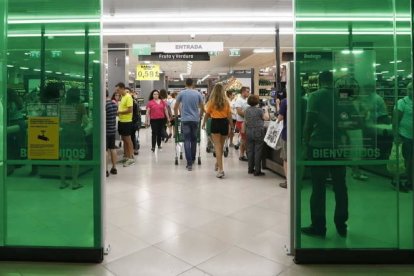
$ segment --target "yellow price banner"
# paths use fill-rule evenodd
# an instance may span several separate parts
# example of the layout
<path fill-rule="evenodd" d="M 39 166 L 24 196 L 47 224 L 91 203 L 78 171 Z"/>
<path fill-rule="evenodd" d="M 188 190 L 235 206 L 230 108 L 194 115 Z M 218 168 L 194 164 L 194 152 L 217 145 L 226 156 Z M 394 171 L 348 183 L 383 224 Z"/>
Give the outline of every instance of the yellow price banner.
<path fill-rule="evenodd" d="M 141 64 L 137 66 L 136 80 L 142 81 L 149 80 L 159 80 L 160 65 L 150 64 Z"/>

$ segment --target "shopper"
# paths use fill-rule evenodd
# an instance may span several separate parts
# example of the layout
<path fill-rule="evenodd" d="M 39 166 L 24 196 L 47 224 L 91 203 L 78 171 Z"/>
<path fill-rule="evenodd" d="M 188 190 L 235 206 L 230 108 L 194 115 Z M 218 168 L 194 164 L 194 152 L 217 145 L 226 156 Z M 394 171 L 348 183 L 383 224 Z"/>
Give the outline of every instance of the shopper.
<path fill-rule="evenodd" d="M 280 156 L 283 161 L 283 166 L 285 177 L 285 181 L 280 183 L 279 186 L 283 188 L 287 188 L 287 176 L 288 178 L 287 169 L 287 99 L 285 98 L 281 100 L 279 112 L 277 122 L 283 121 L 283 128 L 281 134 L 280 140 L 282 145 Z"/>
<path fill-rule="evenodd" d="M 133 130 L 132 116 L 133 110 L 133 100 L 131 95 L 126 91 L 124 83 L 121 82 L 116 85 L 116 90 L 118 94 L 122 97 L 118 107 L 118 114 L 119 118 L 118 125 L 118 131 L 120 135 L 123 142 L 124 150 L 124 155 L 123 166 L 126 167 L 133 165 L 135 162 L 133 152 L 133 145 L 131 137 L 131 134 Z"/>
<path fill-rule="evenodd" d="M 172 116 L 171 110 L 169 109 L 168 100 L 168 93 L 165 89 L 161 89 L 159 92 L 159 98 L 163 101 L 164 101 L 166 108 L 167 108 L 168 118 L 171 118 Z M 168 119 L 165 119 L 162 138 L 165 144 L 171 137 L 172 136 L 169 136 L 167 132 L 167 128 L 170 126 L 169 121 L 166 120 Z"/>
<path fill-rule="evenodd" d="M 149 101 L 146 108 L 147 109 L 146 118 L 146 126 L 151 125 L 152 137 L 151 149 L 154 153 L 156 144 L 159 150 L 162 150 L 161 142 L 164 136 L 163 134 L 165 126 L 166 118 L 169 122 L 169 118 L 165 101 L 161 100 L 159 97 L 160 93 L 156 89 L 151 92 L 149 97 Z"/>
<path fill-rule="evenodd" d="M 177 92 L 172 92 L 169 99 L 167 101 L 169 111 L 170 110 L 171 110 L 170 123 L 168 127 L 168 139 L 175 136 L 174 135 L 175 117 L 177 117 L 177 114 L 174 114 L 173 110 L 176 102 Z"/>
<path fill-rule="evenodd" d="M 405 187 L 402 187 L 403 190 L 409 190 L 413 188 L 412 178 L 413 162 L 413 152 L 412 154 L 413 146 L 413 103 L 412 99 L 413 95 L 413 91 L 412 82 L 410 82 L 407 87 L 407 95 L 403 98 L 398 100 L 396 105 L 395 110 L 394 128 L 397 128 L 396 143 L 398 146 L 402 142 L 402 155 L 404 159 L 405 168 L 406 172 L 407 182 Z"/>
<path fill-rule="evenodd" d="M 322 72 L 319 76 L 319 85 L 320 89 L 314 92 L 310 95 L 306 114 L 303 143 L 308 150 L 308 156 L 310 160 L 321 161 L 330 161 L 335 162 L 335 158 L 331 158 L 329 154 L 325 157 L 323 153 L 330 152 L 339 146 L 343 138 L 343 133 L 338 125 L 338 115 L 340 112 L 338 104 L 338 97 L 334 93 L 332 72 Z M 347 236 L 348 204 L 348 194 L 346 184 L 346 167 L 342 165 L 318 166 L 310 166 L 310 170 L 312 186 L 312 192 L 310 200 L 311 221 L 311 225 L 301 229 L 302 233 L 306 235 L 325 237 L 326 233 L 326 181 L 328 176 L 331 175 L 336 204 L 335 209 L 334 220 L 338 234 L 342 237 Z"/>
<path fill-rule="evenodd" d="M 247 156 L 248 160 L 248 173 L 257 176 L 261 176 L 266 175 L 261 171 L 262 155 L 262 148 L 263 148 L 265 132 L 264 127 L 264 120 L 269 120 L 269 115 L 267 107 L 263 109 L 258 106 L 259 102 L 259 96 L 255 95 L 250 95 L 247 100 L 247 104 L 250 106 L 244 111 L 244 121 L 241 133 L 244 133 L 246 136 Z"/>
<path fill-rule="evenodd" d="M 109 96 L 108 89 L 106 92 L 106 147 L 107 151 L 106 174 L 107 178 L 111 174 L 117 174 L 116 164 L 117 160 L 117 156 L 115 144 L 116 128 L 116 117 L 118 108 L 117 104 L 113 102 Z M 108 155 L 110 159 L 112 164 L 110 171 L 108 171 Z"/>
<path fill-rule="evenodd" d="M 174 107 L 174 114 L 178 114 L 180 106 L 181 106 L 180 112 L 181 116 L 181 124 L 182 133 L 184 137 L 184 145 L 185 153 L 187 164 L 186 168 L 190 171 L 192 170 L 192 165 L 195 161 L 196 155 L 198 124 L 203 115 L 204 111 L 203 99 L 200 93 L 196 90 L 194 90 L 194 86 L 193 79 L 189 78 L 186 81 L 186 88 L 180 92 L 176 100 Z"/>
<path fill-rule="evenodd" d="M 232 117 L 233 126 L 236 124 L 237 112 L 234 106 L 235 100 L 236 99 L 235 95 L 232 91 L 228 90 L 226 93 L 230 105 Z M 230 142 L 229 145 L 230 147 L 234 147 L 233 139 L 234 137 L 234 128 L 232 128 L 229 133 L 229 137 L 228 137 Z"/>
<path fill-rule="evenodd" d="M 77 88 L 72 88 L 67 91 L 66 101 L 63 108 L 61 108 L 61 116 L 60 127 L 62 128 L 62 132 L 60 136 L 60 147 L 64 153 L 61 159 L 72 160 L 78 160 L 85 159 L 87 149 L 84 128 L 89 122 L 85 106 L 80 101 L 80 90 Z M 75 163 L 69 166 L 71 170 L 71 186 L 73 190 L 83 187 L 78 181 L 80 169 L 79 162 L 72 161 Z M 60 176 L 61 182 L 60 189 L 64 189 L 70 185 L 66 182 L 67 170 L 65 165 L 62 166 L 60 166 Z"/>
<path fill-rule="evenodd" d="M 132 97 L 133 101 L 132 126 L 131 138 L 133 146 L 133 151 L 135 156 L 139 154 L 139 146 L 137 132 L 139 132 L 139 130 L 141 126 L 141 110 L 138 101 L 137 96 L 138 98 L 137 92 L 129 88 L 125 88 Z"/>
<path fill-rule="evenodd" d="M 213 89 L 209 100 L 206 105 L 206 114 L 204 118 L 203 125 L 203 130 L 205 127 L 205 125 L 208 119 L 211 118 L 211 137 L 213 141 L 215 150 L 216 160 L 215 169 L 217 172 L 217 177 L 222 179 L 225 175 L 223 167 L 223 150 L 225 141 L 227 138 L 233 127 L 233 123 L 231 115 L 231 109 L 229 100 L 226 95 L 222 84 L 216 84 Z"/>
<path fill-rule="evenodd" d="M 242 127 L 244 120 L 244 112 L 247 107 L 248 107 L 247 100 L 250 94 L 250 88 L 244 86 L 244 87 L 241 88 L 241 94 L 236 101 L 235 105 L 237 113 L 236 120 L 237 118 L 236 127 L 236 131 L 240 131 Z M 246 147 L 246 136 L 244 133 L 240 133 L 240 145 L 239 160 L 242 161 L 246 161 L 248 160 L 246 156 L 245 157 Z"/>

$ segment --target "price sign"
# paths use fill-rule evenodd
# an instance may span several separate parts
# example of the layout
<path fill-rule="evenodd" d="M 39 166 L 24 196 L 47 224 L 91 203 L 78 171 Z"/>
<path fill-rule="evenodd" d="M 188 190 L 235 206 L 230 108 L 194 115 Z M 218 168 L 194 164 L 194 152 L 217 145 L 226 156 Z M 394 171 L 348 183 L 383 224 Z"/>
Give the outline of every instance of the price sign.
<path fill-rule="evenodd" d="M 137 66 L 136 80 L 142 81 L 151 80 L 159 80 L 159 75 L 160 69 L 159 65 L 149 64 L 141 64 Z"/>

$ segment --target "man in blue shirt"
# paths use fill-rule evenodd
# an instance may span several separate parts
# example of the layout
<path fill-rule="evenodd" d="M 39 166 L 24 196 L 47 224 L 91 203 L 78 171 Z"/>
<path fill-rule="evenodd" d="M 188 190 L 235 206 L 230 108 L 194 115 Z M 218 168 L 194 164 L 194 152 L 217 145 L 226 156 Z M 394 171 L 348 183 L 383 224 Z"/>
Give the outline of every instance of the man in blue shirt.
<path fill-rule="evenodd" d="M 184 137 L 184 147 L 187 164 L 186 168 L 190 171 L 192 170 L 192 165 L 194 162 L 196 157 L 197 135 L 198 128 L 200 119 L 204 113 L 204 109 L 203 100 L 201 95 L 198 91 L 193 88 L 194 86 L 193 79 L 189 78 L 186 81 L 186 88 L 180 92 L 177 97 L 176 102 L 174 106 L 174 114 L 178 114 L 180 108 L 182 133 Z"/>

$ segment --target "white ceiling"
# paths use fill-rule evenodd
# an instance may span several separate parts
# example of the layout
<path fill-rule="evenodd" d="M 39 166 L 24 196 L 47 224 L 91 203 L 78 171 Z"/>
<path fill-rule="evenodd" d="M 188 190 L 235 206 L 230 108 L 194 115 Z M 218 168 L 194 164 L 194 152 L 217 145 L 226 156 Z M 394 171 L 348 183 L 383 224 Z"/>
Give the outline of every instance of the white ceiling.
<path fill-rule="evenodd" d="M 104 0 L 104 17 L 117 18 L 139 18 L 146 17 L 145 23 L 104 23 L 104 30 L 116 29 L 125 30 L 139 29 L 145 31 L 157 29 L 177 30 L 184 31 L 188 28 L 193 28 L 187 35 L 130 35 L 126 36 L 112 35 L 104 36 L 104 47 L 107 48 L 108 43 L 126 43 L 130 47 L 129 70 L 134 73 L 138 61 L 137 57 L 132 56 L 132 44 L 149 43 L 154 47 L 156 42 L 182 42 L 186 41 L 209 42 L 224 42 L 224 50 L 219 56 L 211 57 L 211 61 L 197 61 L 193 63 L 191 77 L 196 78 L 201 78 L 208 74 L 214 77 L 221 73 L 237 69 L 261 68 L 275 65 L 275 54 L 254 54 L 252 50 L 256 48 L 275 48 L 275 38 L 273 34 L 265 35 L 250 34 L 238 35 L 231 34 L 225 35 L 204 35 L 196 34 L 194 40 L 189 35 L 195 31 L 210 28 L 224 29 L 228 28 L 244 30 L 251 28 L 257 29 L 262 28 L 274 28 L 278 23 L 282 31 L 286 28 L 292 28 L 292 22 L 285 22 L 286 20 L 279 22 L 277 17 L 273 22 L 259 22 L 251 19 L 260 14 L 292 14 L 292 0 L 286 0 L 248 0 L 234 1 L 212 0 L 208 1 L 202 0 L 160 0 L 144 1 L 122 0 Z M 203 17 L 204 15 L 215 16 L 230 19 L 230 22 L 207 22 L 203 23 L 197 22 L 166 22 L 160 23 L 154 18 L 171 18 L 175 21 L 179 18 L 191 16 L 196 17 Z M 187 62 L 157 62 L 169 78 L 178 78 L 179 74 L 187 71 Z M 293 34 L 280 35 L 281 51 L 292 51 L 293 41 Z M 228 48 L 241 48 L 241 57 L 230 57 Z M 237 21 L 243 18 L 243 22 L 232 22 L 230 18 L 237 14 Z"/>

